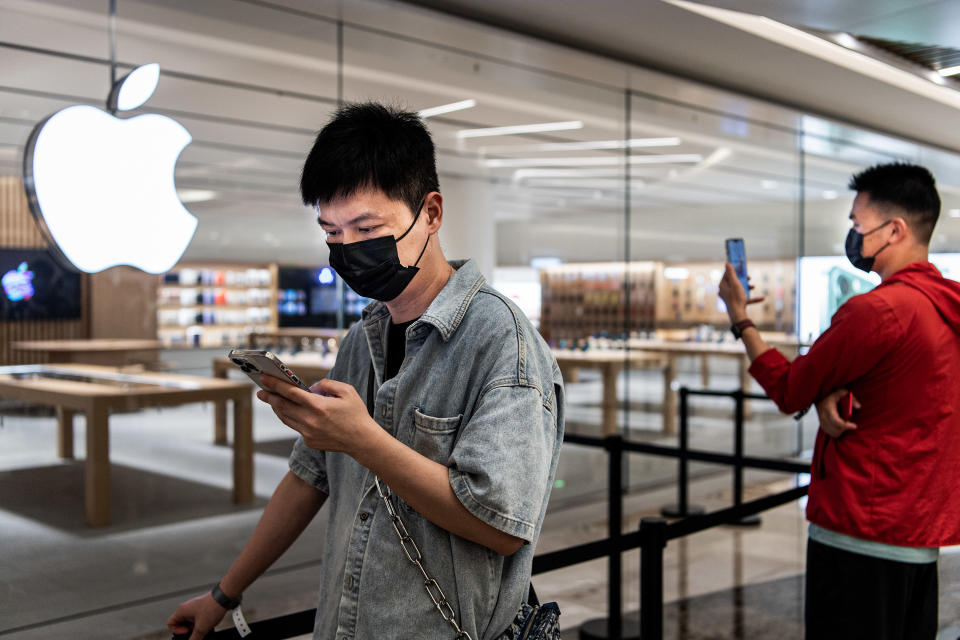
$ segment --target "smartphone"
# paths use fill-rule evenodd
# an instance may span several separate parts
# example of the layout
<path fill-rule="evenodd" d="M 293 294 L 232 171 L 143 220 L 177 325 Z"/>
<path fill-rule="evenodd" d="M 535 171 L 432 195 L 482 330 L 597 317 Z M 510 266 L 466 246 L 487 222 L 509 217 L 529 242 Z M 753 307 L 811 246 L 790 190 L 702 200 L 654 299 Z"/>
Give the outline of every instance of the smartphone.
<path fill-rule="evenodd" d="M 748 298 L 750 297 L 750 289 L 748 277 L 744 243 L 743 238 L 730 238 L 725 241 L 727 261 L 733 265 L 738 279 L 743 286 Z"/>
<path fill-rule="evenodd" d="M 309 387 L 276 356 L 269 351 L 233 349 L 228 353 L 228 358 L 259 386 L 263 388 L 259 379 L 261 374 L 266 374 L 295 385 L 304 390 L 309 391 Z"/>

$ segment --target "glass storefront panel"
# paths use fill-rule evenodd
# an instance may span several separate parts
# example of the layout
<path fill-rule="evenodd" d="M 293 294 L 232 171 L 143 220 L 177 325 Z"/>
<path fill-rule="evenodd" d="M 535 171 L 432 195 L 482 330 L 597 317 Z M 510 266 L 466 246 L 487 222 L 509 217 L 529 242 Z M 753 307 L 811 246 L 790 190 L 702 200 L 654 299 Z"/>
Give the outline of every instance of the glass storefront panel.
<path fill-rule="evenodd" d="M 622 293 L 624 206 L 622 159 L 624 134 L 623 94 L 555 74 L 405 40 L 348 26 L 344 31 L 344 98 L 349 101 L 380 100 L 418 110 L 471 100 L 475 106 L 427 118 L 435 143 L 446 217 L 439 237 L 447 258 L 472 257 L 491 282 L 522 308 L 557 352 L 565 373 L 579 381 L 568 386 L 567 430 L 595 435 L 618 428 L 613 404 L 604 411 L 602 370 L 569 364 L 570 354 L 579 354 L 600 334 L 620 334 L 624 315 Z M 564 450 L 554 494 L 557 502 L 603 491 L 606 485 L 605 452 L 572 445 Z"/>
<path fill-rule="evenodd" d="M 763 104 L 740 98 L 734 111 L 727 102 L 709 93 L 697 104 L 681 104 L 640 93 L 631 95 L 630 138 L 639 142 L 652 136 L 671 137 L 675 145 L 669 148 L 635 148 L 631 150 L 630 221 L 629 249 L 631 261 L 653 261 L 655 301 L 654 334 L 632 334 L 631 348 L 641 354 L 660 356 L 663 364 L 626 371 L 623 384 L 629 392 L 626 426 L 635 437 L 675 443 L 678 388 L 732 391 L 745 382 L 747 391 L 760 391 L 744 372 L 747 363 L 742 345 L 731 336 L 725 307 L 716 294 L 726 258 L 725 238 L 742 238 L 755 295 L 766 299 L 750 308 L 750 315 L 769 339 L 795 355 L 796 260 L 799 252 L 801 199 L 798 136 L 785 125 L 767 125 L 740 114 L 745 108 L 752 112 L 763 110 Z M 747 404 L 744 444 L 748 454 L 780 456 L 797 454 L 797 428 L 789 417 L 781 415 L 771 403 L 755 401 Z M 732 453 L 734 437 L 734 403 L 732 399 L 690 396 L 689 442 L 693 448 Z M 631 484 L 651 487 L 669 482 L 677 477 L 674 460 L 638 457 L 631 461 Z M 693 464 L 691 474 L 716 473 L 717 467 Z"/>

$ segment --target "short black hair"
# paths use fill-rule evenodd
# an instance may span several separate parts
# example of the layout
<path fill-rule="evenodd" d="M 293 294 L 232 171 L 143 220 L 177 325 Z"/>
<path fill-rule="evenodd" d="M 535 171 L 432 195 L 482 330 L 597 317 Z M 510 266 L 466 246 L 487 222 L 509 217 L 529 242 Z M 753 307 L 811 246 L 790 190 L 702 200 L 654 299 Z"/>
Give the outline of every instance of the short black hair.
<path fill-rule="evenodd" d="M 425 194 L 439 189 L 433 141 L 421 118 L 415 113 L 374 102 L 348 104 L 339 108 L 326 126 L 319 132 L 303 166 L 300 188 L 304 204 L 316 206 L 369 189 L 380 190 L 389 198 L 404 201 L 415 214 Z"/>
<path fill-rule="evenodd" d="M 868 194 L 870 202 L 882 207 L 894 207 L 899 209 L 921 243 L 928 246 L 940 214 L 941 202 L 933 176 L 929 170 L 922 166 L 898 162 L 894 163 L 876 165 L 852 176 L 849 185 L 850 190 Z"/>

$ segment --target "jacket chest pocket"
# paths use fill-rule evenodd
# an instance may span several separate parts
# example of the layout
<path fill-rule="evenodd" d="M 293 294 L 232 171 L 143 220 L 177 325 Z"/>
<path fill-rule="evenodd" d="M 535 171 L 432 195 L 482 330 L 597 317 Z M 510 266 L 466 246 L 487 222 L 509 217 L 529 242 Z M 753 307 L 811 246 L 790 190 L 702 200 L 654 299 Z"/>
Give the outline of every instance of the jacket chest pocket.
<path fill-rule="evenodd" d="M 423 413 L 415 408 L 413 415 L 414 428 L 413 447 L 419 453 L 441 464 L 447 465 L 462 418 L 462 414 L 452 417 L 434 417 Z"/>

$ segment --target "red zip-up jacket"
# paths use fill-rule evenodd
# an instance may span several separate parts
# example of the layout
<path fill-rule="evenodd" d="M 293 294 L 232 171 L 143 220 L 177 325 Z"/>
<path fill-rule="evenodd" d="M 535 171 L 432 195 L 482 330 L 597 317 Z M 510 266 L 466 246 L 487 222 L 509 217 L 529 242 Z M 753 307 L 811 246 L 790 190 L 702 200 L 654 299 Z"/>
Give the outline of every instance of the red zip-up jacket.
<path fill-rule="evenodd" d="M 790 362 L 773 348 L 755 359 L 749 371 L 784 413 L 799 411 L 839 388 L 848 388 L 863 405 L 852 418 L 859 428 L 836 439 L 817 432 L 807 510 L 807 520 L 832 531 L 894 545 L 933 547 L 960 544 L 960 283 L 948 280 L 929 262 L 917 262 L 896 273 L 872 291 L 852 298 L 835 313 L 830 326 L 805 355 Z"/>

